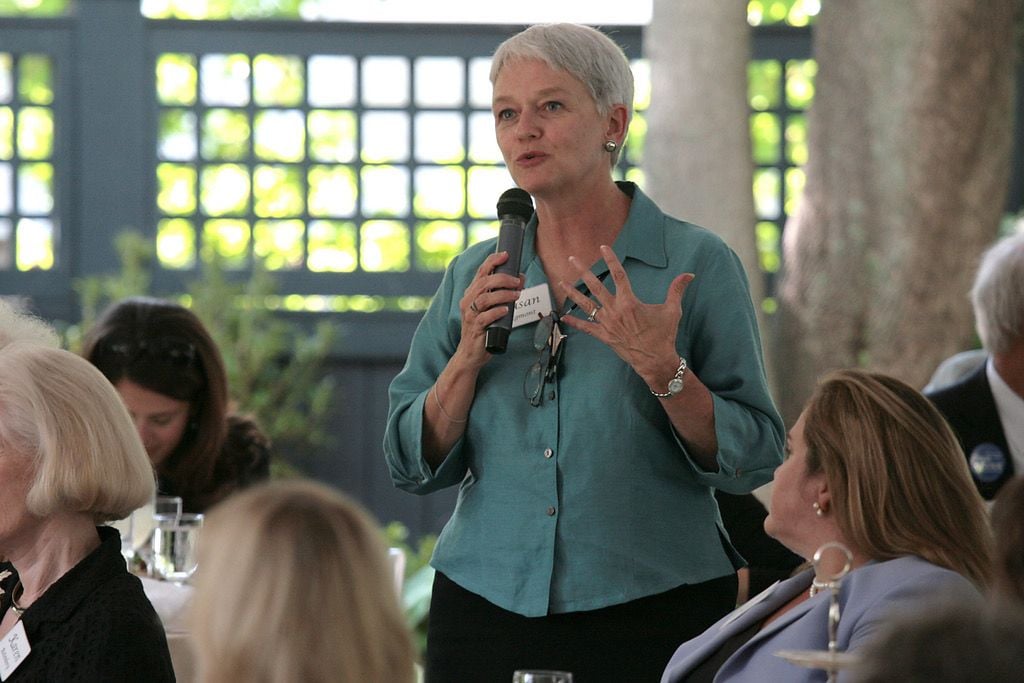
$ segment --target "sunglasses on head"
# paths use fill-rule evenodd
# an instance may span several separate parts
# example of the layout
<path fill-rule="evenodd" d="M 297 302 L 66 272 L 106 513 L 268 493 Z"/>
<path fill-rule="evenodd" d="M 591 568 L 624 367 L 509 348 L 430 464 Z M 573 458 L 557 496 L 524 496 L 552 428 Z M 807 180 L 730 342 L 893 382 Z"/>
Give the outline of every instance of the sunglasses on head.
<path fill-rule="evenodd" d="M 104 345 L 107 352 L 127 363 L 136 361 L 143 358 L 148 358 L 156 360 L 164 360 L 176 365 L 187 366 L 195 360 L 196 350 L 195 345 L 185 339 L 174 337 L 159 337 L 151 339 L 113 340 Z"/>

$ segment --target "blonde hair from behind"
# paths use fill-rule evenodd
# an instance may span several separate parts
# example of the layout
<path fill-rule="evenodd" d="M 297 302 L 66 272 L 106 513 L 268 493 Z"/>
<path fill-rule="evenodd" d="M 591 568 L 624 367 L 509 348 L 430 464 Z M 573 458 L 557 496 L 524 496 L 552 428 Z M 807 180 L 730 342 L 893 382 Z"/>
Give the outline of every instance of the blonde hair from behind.
<path fill-rule="evenodd" d="M 21 313 L 8 304 L 0 306 L 0 414 L 0 448 L 29 459 L 36 473 L 25 502 L 30 512 L 43 518 L 60 513 L 87 513 L 97 522 L 121 519 L 153 497 L 155 480 L 151 465 L 129 415 L 115 389 L 98 370 L 77 355 L 52 346 L 57 336 L 45 323 Z"/>
<path fill-rule="evenodd" d="M 411 639 L 398 603 L 390 564 L 379 528 L 361 507 L 327 486 L 310 481 L 294 480 L 266 483 L 236 494 L 214 508 L 206 520 L 200 543 L 200 556 L 191 616 L 199 677 L 205 683 L 257 682 L 274 683 L 291 682 L 403 683 L 414 680 L 414 657 Z"/>
<path fill-rule="evenodd" d="M 913 554 L 966 576 L 980 587 L 987 587 L 991 576 L 993 545 L 984 504 L 973 483 L 956 437 L 935 407 L 915 389 L 891 376 L 859 370 L 839 370 L 823 379 L 806 407 L 804 430 L 809 474 L 824 471 L 832 496 L 831 511 L 845 537 L 871 559 L 884 560 Z"/>

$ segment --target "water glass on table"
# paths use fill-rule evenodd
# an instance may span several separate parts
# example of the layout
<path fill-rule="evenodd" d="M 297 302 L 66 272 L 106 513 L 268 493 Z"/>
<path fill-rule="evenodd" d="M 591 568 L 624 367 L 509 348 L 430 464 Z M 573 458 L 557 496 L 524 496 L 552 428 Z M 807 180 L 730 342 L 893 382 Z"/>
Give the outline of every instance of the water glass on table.
<path fill-rule="evenodd" d="M 165 580 L 180 583 L 187 581 L 196 572 L 197 562 L 198 539 L 203 523 L 203 514 L 182 513 L 180 498 L 160 496 L 156 499 L 153 518 L 154 526 L 150 548 L 152 570 L 156 576 Z"/>
<path fill-rule="evenodd" d="M 545 670 L 516 670 L 513 675 L 513 683 L 572 683 L 573 679 L 571 672 Z"/>

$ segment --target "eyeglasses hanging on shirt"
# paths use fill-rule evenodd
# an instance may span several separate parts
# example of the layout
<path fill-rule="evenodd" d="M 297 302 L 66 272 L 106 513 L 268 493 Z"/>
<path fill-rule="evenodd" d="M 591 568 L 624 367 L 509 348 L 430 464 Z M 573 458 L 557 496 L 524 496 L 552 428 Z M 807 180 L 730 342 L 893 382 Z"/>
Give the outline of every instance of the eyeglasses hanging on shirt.
<path fill-rule="evenodd" d="M 570 300 L 565 310 L 560 314 L 553 310 L 547 315 L 540 318 L 535 329 L 533 344 L 539 355 L 537 361 L 528 369 L 524 378 L 523 389 L 525 397 L 533 407 L 539 407 L 543 402 L 543 395 L 547 384 L 554 384 L 557 378 L 567 338 L 560 323 L 561 318 L 570 314 L 578 308 L 578 304 Z M 589 297 L 591 293 L 585 284 L 579 291 L 585 296 Z M 597 278 L 603 282 L 610 272 L 606 271 Z"/>

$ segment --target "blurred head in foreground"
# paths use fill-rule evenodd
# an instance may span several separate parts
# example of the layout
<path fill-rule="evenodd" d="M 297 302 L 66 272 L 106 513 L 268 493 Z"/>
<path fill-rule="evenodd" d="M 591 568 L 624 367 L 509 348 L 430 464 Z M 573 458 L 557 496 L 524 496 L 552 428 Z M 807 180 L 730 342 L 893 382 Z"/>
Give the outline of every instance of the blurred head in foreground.
<path fill-rule="evenodd" d="M 258 486 L 231 496 L 208 515 L 202 536 L 192 619 L 201 682 L 260 681 L 404 682 L 414 680 L 413 649 L 396 594 L 393 575 L 380 530 L 365 511 L 332 488 L 310 481 L 281 481 Z"/>

